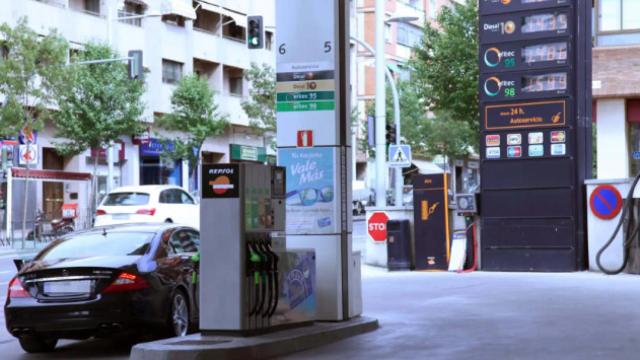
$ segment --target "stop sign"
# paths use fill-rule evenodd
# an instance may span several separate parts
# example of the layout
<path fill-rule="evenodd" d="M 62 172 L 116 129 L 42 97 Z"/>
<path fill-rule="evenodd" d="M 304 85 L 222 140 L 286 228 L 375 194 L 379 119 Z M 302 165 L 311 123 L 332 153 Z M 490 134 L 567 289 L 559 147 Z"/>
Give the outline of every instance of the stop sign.
<path fill-rule="evenodd" d="M 379 241 L 381 242 L 387 240 L 387 223 L 389 219 L 386 213 L 382 212 L 374 212 L 369 218 L 367 226 L 370 237 L 375 241 Z"/>

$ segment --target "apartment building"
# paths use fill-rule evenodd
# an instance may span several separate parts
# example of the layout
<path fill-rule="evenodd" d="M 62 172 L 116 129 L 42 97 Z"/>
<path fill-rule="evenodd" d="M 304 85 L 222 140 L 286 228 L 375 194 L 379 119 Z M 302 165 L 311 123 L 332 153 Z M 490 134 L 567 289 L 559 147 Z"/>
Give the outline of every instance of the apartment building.
<path fill-rule="evenodd" d="M 595 0 L 593 12 L 593 37 L 594 41 L 593 58 L 593 117 L 597 135 L 597 178 L 602 179 L 619 179 L 634 176 L 640 171 L 640 160 L 634 159 L 633 153 L 640 154 L 640 5 L 640 0 Z"/>
<path fill-rule="evenodd" d="M 385 9 L 385 18 L 389 21 L 385 22 L 385 52 L 387 65 L 391 72 L 397 79 L 410 80 L 411 74 L 407 64 L 413 53 L 413 47 L 421 41 L 425 22 L 434 23 L 441 8 L 450 4 L 453 0 L 386 0 Z M 367 108 L 375 101 L 375 60 L 374 55 L 354 43 L 355 53 L 353 76 L 352 82 L 354 86 L 353 90 L 360 123 L 367 121 Z M 354 36 L 372 46 L 375 44 L 375 0 L 355 0 L 354 9 L 352 13 L 352 32 Z M 357 159 L 355 173 L 358 180 L 363 180 L 369 184 L 373 184 L 374 171 L 367 171 L 368 163 L 374 160 L 368 158 L 364 152 L 359 151 L 356 155 Z M 416 160 L 415 163 L 419 163 L 422 168 L 438 170 L 435 166 L 426 161 Z M 368 135 L 361 131 L 357 136 L 362 139 Z M 365 128 L 361 125 L 359 129 Z"/>
<path fill-rule="evenodd" d="M 273 43 L 275 26 L 275 0 L 19 0 L 0 0 L 0 23 L 15 24 L 20 17 L 27 17 L 32 29 L 44 34 L 54 27 L 68 40 L 73 51 L 79 50 L 90 41 L 109 43 L 122 55 L 131 50 L 143 50 L 144 66 L 148 71 L 144 99 L 146 109 L 141 121 L 148 123 L 150 139 L 148 143 L 141 144 L 130 136 L 123 136 L 117 144 L 115 175 L 115 185 L 159 184 L 175 184 L 193 190 L 196 182 L 189 175 L 188 163 L 180 161 L 169 164 L 160 157 L 162 148 L 155 134 L 164 132 L 153 124 L 155 117 L 170 112 L 170 96 L 178 81 L 187 74 L 196 73 L 205 78 L 215 92 L 220 112 L 227 114 L 232 127 L 225 135 L 207 140 L 203 148 L 203 158 L 209 162 L 244 161 L 265 161 L 268 150 L 262 138 L 251 133 L 249 126 L 250 122 L 240 105 L 248 96 L 248 85 L 242 75 L 252 62 L 274 65 L 275 55 Z M 63 158 L 54 151 L 54 127 L 48 123 L 38 136 L 37 142 L 39 163 L 35 167 L 39 169 L 81 173 L 92 172 L 93 156 L 100 156 L 100 165 L 98 170 L 100 193 L 105 194 L 107 167 L 103 159 L 105 151 L 91 150 L 72 158 Z M 37 208 L 55 211 L 74 194 L 75 199 L 82 190 L 74 190 L 74 185 L 44 182 L 37 185 Z M 248 51 L 246 43 L 246 16 L 254 14 L 263 15 L 266 29 L 266 49 Z M 125 20 L 119 18 L 145 14 L 144 17 Z"/>

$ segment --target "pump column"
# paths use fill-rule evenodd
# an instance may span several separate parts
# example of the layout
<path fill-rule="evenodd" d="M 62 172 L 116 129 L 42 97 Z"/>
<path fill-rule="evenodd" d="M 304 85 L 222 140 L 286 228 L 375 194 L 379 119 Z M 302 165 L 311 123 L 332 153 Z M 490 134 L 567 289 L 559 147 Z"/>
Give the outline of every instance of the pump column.
<path fill-rule="evenodd" d="M 359 275 L 350 270 L 351 258 L 351 152 L 349 88 L 348 0 L 321 1 L 277 0 L 276 7 L 278 30 L 277 55 L 277 128 L 278 161 L 280 166 L 286 167 L 287 190 L 286 227 L 288 249 L 315 248 L 317 267 L 317 319 L 333 321 L 345 320 L 360 313 L 352 306 L 354 293 L 359 294 Z"/>

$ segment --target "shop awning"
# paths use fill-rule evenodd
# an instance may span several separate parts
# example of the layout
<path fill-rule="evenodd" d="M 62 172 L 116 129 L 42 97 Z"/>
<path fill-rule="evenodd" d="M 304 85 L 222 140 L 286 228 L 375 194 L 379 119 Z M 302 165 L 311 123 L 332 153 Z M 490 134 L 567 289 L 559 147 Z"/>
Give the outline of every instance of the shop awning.
<path fill-rule="evenodd" d="M 92 176 L 90 173 L 74 172 L 51 170 L 47 170 L 29 169 L 29 178 L 39 180 L 66 181 L 86 181 L 91 180 Z M 15 168 L 11 168 L 12 176 L 15 178 L 26 178 L 26 168 Z"/>
<path fill-rule="evenodd" d="M 216 4 L 213 1 L 197 0 L 203 10 L 212 12 L 217 13 L 230 18 L 239 26 L 245 26 L 246 22 L 246 16 L 242 14 L 229 10 L 225 8 L 220 5 Z"/>
<path fill-rule="evenodd" d="M 440 174 L 444 172 L 442 168 L 433 163 L 434 162 L 424 160 L 412 159 L 412 165 L 410 168 L 406 169 L 405 174 L 413 173 L 417 173 L 425 175 L 428 174 Z"/>
<path fill-rule="evenodd" d="M 196 14 L 195 10 L 192 6 L 192 1 L 176 0 L 164 0 L 161 5 L 160 10 L 162 14 L 169 14 L 181 16 L 187 19 L 196 20 Z"/>

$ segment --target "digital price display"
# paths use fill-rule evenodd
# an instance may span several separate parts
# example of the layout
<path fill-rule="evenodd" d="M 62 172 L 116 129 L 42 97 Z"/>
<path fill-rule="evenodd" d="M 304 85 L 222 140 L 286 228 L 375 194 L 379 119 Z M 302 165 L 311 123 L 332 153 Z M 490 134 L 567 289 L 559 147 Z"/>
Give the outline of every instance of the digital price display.
<path fill-rule="evenodd" d="M 545 13 L 543 14 L 537 14 L 523 17 L 521 31 L 523 33 L 527 33 L 565 31 L 568 26 L 567 13 Z"/>
<path fill-rule="evenodd" d="M 563 63 L 567 60 L 568 52 L 568 44 L 567 40 L 562 42 L 558 42 L 543 44 L 538 44 L 524 47 L 521 54 L 523 63 L 530 64 L 544 62 L 550 62 L 558 64 Z"/>
<path fill-rule="evenodd" d="M 570 11 L 566 8 L 555 10 L 551 9 L 511 14 L 505 14 L 486 16 L 481 17 L 479 30 L 480 42 L 484 44 L 548 38 L 568 34 L 568 29 L 573 26 L 573 20 Z"/>
<path fill-rule="evenodd" d="M 535 93 L 553 91 L 565 91 L 567 88 L 567 72 L 557 72 L 559 73 L 554 73 L 539 75 L 527 75 L 522 77 L 522 84 L 521 91 L 525 93 Z"/>
<path fill-rule="evenodd" d="M 565 39 L 560 41 L 551 41 L 547 40 L 543 42 L 539 40 L 489 45 L 481 46 L 481 60 L 480 64 L 482 72 L 497 72 L 527 70 L 532 70 L 569 65 L 567 61 L 571 54 L 570 39 Z"/>
<path fill-rule="evenodd" d="M 570 73 L 565 71 L 549 72 L 508 72 L 497 74 L 489 74 L 481 75 L 480 79 L 481 85 L 481 101 L 493 101 L 556 97 L 561 96 L 570 96 L 572 93 L 572 87 L 567 86 L 570 81 Z"/>
<path fill-rule="evenodd" d="M 492 14 L 540 9 L 558 6 L 565 6 L 569 4 L 569 0 L 480 0 L 480 14 Z"/>

